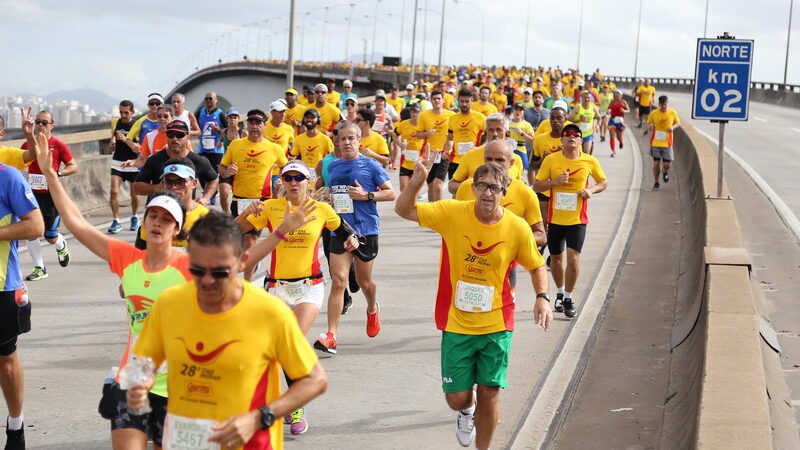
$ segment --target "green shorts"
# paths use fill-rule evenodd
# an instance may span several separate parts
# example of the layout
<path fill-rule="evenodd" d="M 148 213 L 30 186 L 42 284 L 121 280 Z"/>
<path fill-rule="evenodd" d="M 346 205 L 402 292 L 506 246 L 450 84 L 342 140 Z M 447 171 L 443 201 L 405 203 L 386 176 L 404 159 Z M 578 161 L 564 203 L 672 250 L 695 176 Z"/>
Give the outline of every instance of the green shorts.
<path fill-rule="evenodd" d="M 448 332 L 443 332 L 441 344 L 441 360 L 442 388 L 445 393 L 453 393 L 471 390 L 475 384 L 491 387 L 508 387 L 507 374 L 511 342 L 513 333 L 509 331 L 501 331 L 484 335 L 470 335 Z"/>

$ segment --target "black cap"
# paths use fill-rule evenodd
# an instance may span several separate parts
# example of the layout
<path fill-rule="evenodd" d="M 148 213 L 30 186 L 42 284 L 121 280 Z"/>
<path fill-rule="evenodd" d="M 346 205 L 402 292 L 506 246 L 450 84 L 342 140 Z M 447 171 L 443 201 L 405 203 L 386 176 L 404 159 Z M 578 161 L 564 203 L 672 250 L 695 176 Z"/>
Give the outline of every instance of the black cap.
<path fill-rule="evenodd" d="M 167 126 L 166 132 L 180 132 L 185 134 L 189 134 L 189 129 L 187 124 L 181 120 L 172 120 Z"/>
<path fill-rule="evenodd" d="M 514 108 L 516 109 L 520 109 L 525 110 L 526 108 L 523 102 L 518 102 L 514 104 Z"/>
<path fill-rule="evenodd" d="M 315 109 L 308 109 L 304 112 L 303 117 L 304 117 L 308 115 L 312 115 L 318 120 L 322 119 L 321 118 L 320 113 Z"/>
<path fill-rule="evenodd" d="M 266 121 L 267 117 L 266 113 L 262 110 L 258 109 L 254 109 L 247 112 L 247 120 L 255 120 Z"/>
<path fill-rule="evenodd" d="M 407 106 L 408 109 L 412 109 L 414 110 L 421 111 L 421 107 L 418 102 L 414 103 L 413 103 Z"/>
<path fill-rule="evenodd" d="M 561 133 L 562 137 L 566 130 L 571 129 L 575 130 L 582 134 L 582 131 L 579 126 L 573 123 L 568 123 L 570 124 L 565 125 L 562 130 Z"/>

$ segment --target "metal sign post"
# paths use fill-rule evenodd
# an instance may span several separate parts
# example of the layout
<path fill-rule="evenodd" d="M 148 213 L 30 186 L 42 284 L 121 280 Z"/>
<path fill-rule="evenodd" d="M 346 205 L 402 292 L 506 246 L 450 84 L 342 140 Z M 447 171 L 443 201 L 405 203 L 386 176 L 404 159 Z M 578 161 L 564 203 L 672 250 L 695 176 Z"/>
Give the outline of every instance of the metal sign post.
<path fill-rule="evenodd" d="M 729 121 L 747 121 L 749 112 L 750 84 L 753 55 L 753 40 L 738 40 L 726 32 L 715 39 L 698 39 L 692 112 L 692 119 L 707 119 L 714 123 L 719 123 L 719 140 L 717 197 L 721 197 L 722 193 L 724 142 L 725 125 Z"/>

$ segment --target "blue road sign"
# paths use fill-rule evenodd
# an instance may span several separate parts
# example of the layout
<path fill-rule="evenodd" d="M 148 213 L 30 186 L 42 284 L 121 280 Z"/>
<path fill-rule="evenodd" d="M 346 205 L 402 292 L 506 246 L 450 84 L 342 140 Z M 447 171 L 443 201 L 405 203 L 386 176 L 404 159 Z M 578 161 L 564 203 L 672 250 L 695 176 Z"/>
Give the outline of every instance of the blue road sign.
<path fill-rule="evenodd" d="M 726 121 L 748 121 L 751 72 L 753 57 L 753 40 L 723 39 L 698 39 L 692 114 L 692 119 L 700 119 Z"/>

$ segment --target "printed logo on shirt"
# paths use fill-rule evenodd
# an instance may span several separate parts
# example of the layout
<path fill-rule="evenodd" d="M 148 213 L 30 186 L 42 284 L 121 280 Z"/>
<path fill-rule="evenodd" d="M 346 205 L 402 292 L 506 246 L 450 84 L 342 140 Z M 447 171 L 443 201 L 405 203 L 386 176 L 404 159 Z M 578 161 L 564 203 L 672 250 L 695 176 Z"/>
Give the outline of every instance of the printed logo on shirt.
<path fill-rule="evenodd" d="M 480 241 L 477 242 L 477 245 L 473 245 L 471 241 L 468 236 L 464 235 L 464 238 L 467 239 L 473 252 L 478 255 L 484 256 L 490 253 L 501 244 L 505 243 L 505 241 L 500 241 L 483 248 L 483 243 Z"/>
<path fill-rule="evenodd" d="M 259 152 L 255 152 L 254 150 L 250 150 L 247 154 L 251 157 L 255 157 L 260 155 L 266 152 L 266 150 L 263 150 Z"/>
<path fill-rule="evenodd" d="M 226 342 L 216 348 L 205 354 L 195 353 L 189 349 L 185 340 L 180 337 L 176 339 L 182 342 L 189 358 L 194 362 L 198 364 L 205 365 L 213 363 L 223 353 L 226 348 L 235 343 L 239 342 L 239 340 L 234 340 Z M 195 346 L 196 352 L 202 352 L 204 349 L 204 345 L 202 341 L 198 341 Z"/>

